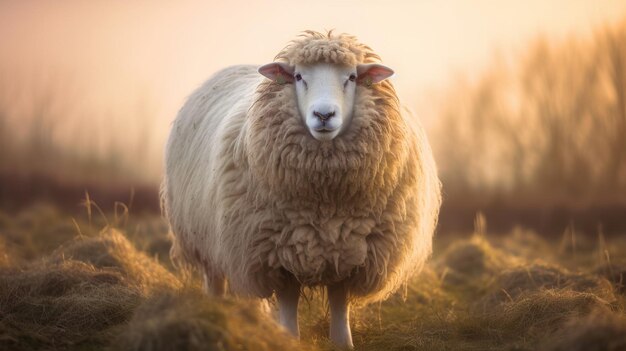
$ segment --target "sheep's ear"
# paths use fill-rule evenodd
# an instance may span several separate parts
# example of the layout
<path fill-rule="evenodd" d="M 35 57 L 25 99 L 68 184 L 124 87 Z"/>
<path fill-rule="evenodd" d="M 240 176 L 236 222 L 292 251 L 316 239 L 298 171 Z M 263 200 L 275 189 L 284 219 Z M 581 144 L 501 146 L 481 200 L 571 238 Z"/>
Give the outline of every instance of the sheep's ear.
<path fill-rule="evenodd" d="M 380 64 L 361 64 L 357 66 L 357 72 L 358 82 L 367 85 L 378 83 L 390 77 L 394 74 L 394 71 L 388 67 Z"/>
<path fill-rule="evenodd" d="M 293 75 L 294 71 L 293 67 L 285 63 L 277 62 L 273 62 L 259 67 L 258 72 L 262 75 L 275 82 L 279 84 L 292 83 L 294 80 Z"/>

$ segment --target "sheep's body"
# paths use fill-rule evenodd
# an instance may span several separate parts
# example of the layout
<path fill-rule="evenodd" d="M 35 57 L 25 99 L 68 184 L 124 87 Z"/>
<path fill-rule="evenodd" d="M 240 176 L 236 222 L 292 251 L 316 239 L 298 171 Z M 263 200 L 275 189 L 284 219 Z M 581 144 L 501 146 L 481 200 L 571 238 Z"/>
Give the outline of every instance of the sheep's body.
<path fill-rule="evenodd" d="M 166 211 L 175 238 L 173 255 L 204 268 L 210 277 L 227 277 L 232 292 L 249 296 L 268 297 L 295 277 L 300 283 L 310 286 L 345 282 L 351 297 L 362 301 L 379 299 L 394 291 L 410 274 L 421 267 L 431 251 L 432 235 L 440 202 L 439 183 L 430 149 L 421 128 L 402 115 L 395 93 L 389 82 L 358 88 L 354 113 L 350 127 L 344 134 L 331 141 L 321 143 L 310 136 L 299 118 L 293 90 L 290 85 L 279 85 L 264 79 L 253 66 L 235 66 L 217 73 L 189 98 L 174 123 L 166 150 L 166 176 L 162 193 Z M 366 62 L 374 56 L 366 54 L 356 61 Z"/>
<path fill-rule="evenodd" d="M 241 187 L 242 175 L 238 169 L 229 169 L 229 164 L 236 162 L 233 153 L 238 143 L 255 88 L 263 79 L 253 66 L 234 66 L 218 72 L 193 93 L 180 111 L 173 125 L 166 149 L 166 176 L 163 188 L 166 211 L 174 237 L 174 245 L 171 252 L 173 257 L 198 266 L 204 270 L 209 268 L 208 278 L 218 277 L 228 272 L 230 255 L 226 250 L 225 243 L 238 239 L 240 235 L 226 230 L 225 216 L 228 211 L 230 192 L 237 191 Z M 240 252 L 234 256 L 241 256 Z"/>

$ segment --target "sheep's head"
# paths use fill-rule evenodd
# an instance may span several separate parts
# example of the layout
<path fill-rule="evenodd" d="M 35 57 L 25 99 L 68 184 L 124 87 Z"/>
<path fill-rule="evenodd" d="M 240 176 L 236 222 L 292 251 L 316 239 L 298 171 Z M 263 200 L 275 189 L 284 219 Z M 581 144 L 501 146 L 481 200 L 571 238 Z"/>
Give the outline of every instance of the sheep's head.
<path fill-rule="evenodd" d="M 337 136 L 349 126 L 354 108 L 357 85 L 371 86 L 391 76 L 394 72 L 389 68 L 379 64 L 339 65 L 325 62 L 310 64 L 290 66 L 284 63 L 276 62 L 261 66 L 258 72 L 280 84 L 294 84 L 300 115 L 312 136 L 320 141 L 331 140 Z"/>
<path fill-rule="evenodd" d="M 355 37 L 345 34 L 335 35 L 331 32 L 324 34 L 307 30 L 299 39 L 292 42 L 276 56 L 277 61 L 260 67 L 259 73 L 279 84 L 290 84 L 295 88 L 300 115 L 311 135 L 319 141 L 331 140 L 339 135 L 349 127 L 353 112 L 358 86 L 368 87 L 384 80 L 394 74 L 391 69 L 375 62 L 380 59 L 370 48 L 358 42 Z"/>

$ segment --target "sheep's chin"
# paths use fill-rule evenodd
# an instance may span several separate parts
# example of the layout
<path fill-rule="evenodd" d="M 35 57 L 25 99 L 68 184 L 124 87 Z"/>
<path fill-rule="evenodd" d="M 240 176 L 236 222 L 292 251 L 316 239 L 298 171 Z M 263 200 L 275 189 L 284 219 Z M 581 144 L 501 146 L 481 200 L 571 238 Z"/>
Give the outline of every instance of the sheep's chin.
<path fill-rule="evenodd" d="M 339 130 L 340 128 L 335 129 L 335 130 L 327 132 L 319 132 L 312 129 L 309 129 L 310 134 L 317 140 L 320 141 L 329 141 L 333 139 L 339 134 Z"/>

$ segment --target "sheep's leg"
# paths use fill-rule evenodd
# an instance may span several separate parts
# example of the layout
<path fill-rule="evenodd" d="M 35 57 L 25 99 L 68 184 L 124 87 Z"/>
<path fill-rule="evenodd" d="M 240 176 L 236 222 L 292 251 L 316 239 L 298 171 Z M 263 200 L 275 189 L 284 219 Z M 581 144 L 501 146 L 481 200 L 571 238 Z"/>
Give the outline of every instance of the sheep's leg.
<path fill-rule="evenodd" d="M 341 348 L 352 349 L 353 345 L 349 321 L 349 310 L 348 291 L 343 283 L 333 285 L 329 285 L 327 288 L 331 319 L 330 324 L 330 338 L 333 343 Z"/>
<path fill-rule="evenodd" d="M 211 296 L 220 297 L 224 297 L 226 290 L 226 280 L 223 274 L 216 273 L 211 268 L 205 268 L 204 277 L 204 289 L 207 294 Z"/>
<path fill-rule="evenodd" d="M 285 285 L 282 289 L 277 290 L 276 294 L 278 302 L 279 312 L 279 323 L 289 331 L 293 335 L 299 339 L 298 312 L 298 303 L 300 295 L 300 284 L 296 282 L 292 281 Z"/>

